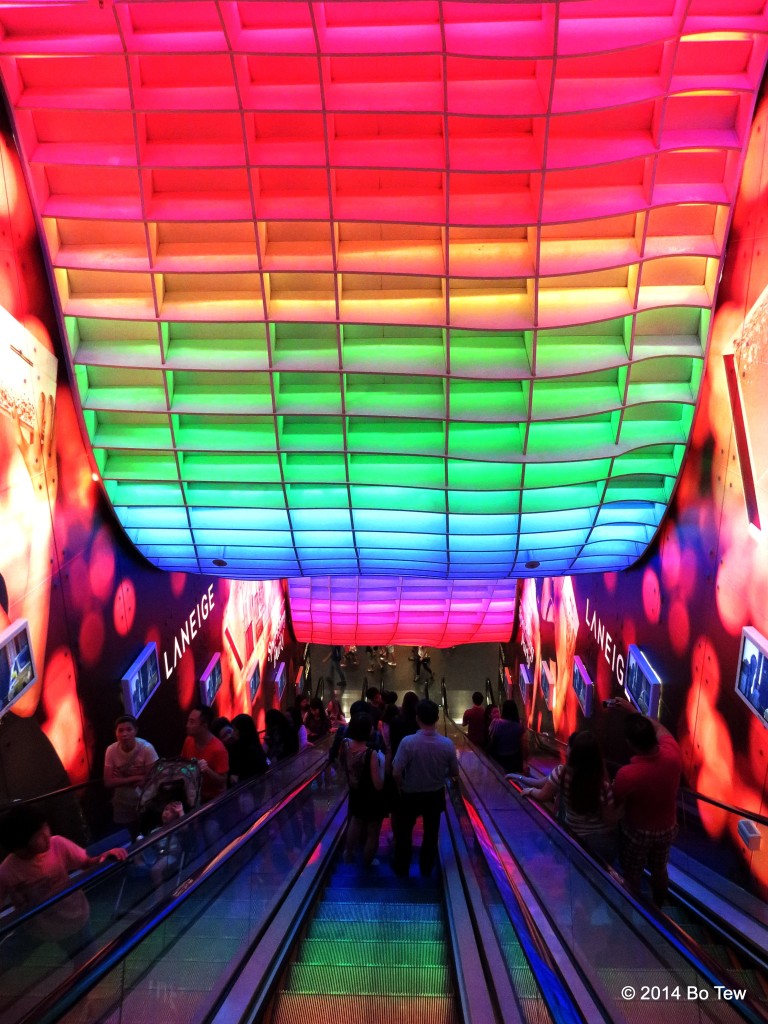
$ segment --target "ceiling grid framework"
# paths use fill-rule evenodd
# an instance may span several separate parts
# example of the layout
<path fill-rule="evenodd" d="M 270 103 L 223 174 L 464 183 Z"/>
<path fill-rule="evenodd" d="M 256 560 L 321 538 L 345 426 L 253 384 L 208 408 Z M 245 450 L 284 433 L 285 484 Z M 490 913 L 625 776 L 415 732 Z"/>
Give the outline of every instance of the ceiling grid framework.
<path fill-rule="evenodd" d="M 666 510 L 688 442 L 744 147 L 766 61 L 766 0 L 554 0 L 542 3 L 352 2 L 325 3 L 131 0 L 9 3 L 0 2 L 0 68 L 45 238 L 83 415 L 108 496 L 131 541 L 160 568 L 251 578 L 314 577 L 331 591 L 359 576 L 487 583 L 519 577 L 622 569 L 643 555 Z"/>

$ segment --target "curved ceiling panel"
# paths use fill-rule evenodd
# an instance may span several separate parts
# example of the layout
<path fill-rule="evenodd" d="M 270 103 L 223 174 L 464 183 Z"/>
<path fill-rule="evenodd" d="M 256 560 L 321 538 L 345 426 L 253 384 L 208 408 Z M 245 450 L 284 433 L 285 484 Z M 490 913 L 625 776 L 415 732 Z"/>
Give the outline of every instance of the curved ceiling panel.
<path fill-rule="evenodd" d="M 765 0 L 642 0 L 523 3 L 395 2 L 35 2 L 0 4 L 0 64 L 44 232 L 85 420 L 104 485 L 126 532 L 148 559 L 161 567 L 244 577 L 383 575 L 474 580 L 623 568 L 643 554 L 667 506 L 688 440 L 744 144 L 767 54 Z"/>

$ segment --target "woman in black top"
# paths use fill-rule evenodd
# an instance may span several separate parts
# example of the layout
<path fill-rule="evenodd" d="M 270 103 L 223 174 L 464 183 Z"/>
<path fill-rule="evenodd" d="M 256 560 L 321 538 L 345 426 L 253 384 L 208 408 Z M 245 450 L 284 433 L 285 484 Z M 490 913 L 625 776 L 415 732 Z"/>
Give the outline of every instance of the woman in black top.
<path fill-rule="evenodd" d="M 266 712 L 265 721 L 266 728 L 265 739 L 267 754 L 271 762 L 281 760 L 297 753 L 299 748 L 298 729 L 279 709 L 271 708 Z"/>
<path fill-rule="evenodd" d="M 240 714 L 232 720 L 233 742 L 229 748 L 230 768 L 230 782 L 235 784 L 266 772 L 268 767 L 267 758 L 258 736 L 253 720 L 248 714 Z"/>

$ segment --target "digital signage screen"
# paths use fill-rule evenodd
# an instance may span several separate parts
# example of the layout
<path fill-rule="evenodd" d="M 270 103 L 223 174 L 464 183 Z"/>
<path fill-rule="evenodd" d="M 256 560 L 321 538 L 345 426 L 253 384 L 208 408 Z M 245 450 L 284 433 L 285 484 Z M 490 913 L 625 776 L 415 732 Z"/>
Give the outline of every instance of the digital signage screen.
<path fill-rule="evenodd" d="M 625 686 L 628 698 L 640 713 L 652 718 L 658 717 L 661 688 L 661 680 L 640 648 L 632 643 L 628 649 L 627 662 L 625 676 Z"/>
<path fill-rule="evenodd" d="M 274 674 L 274 684 L 279 698 L 281 699 L 285 690 L 287 680 L 285 668 L 285 663 L 281 662 L 276 668 Z"/>
<path fill-rule="evenodd" d="M 530 670 L 526 664 L 520 664 L 518 671 L 518 683 L 521 695 L 525 703 L 528 703 L 531 699 L 533 691 L 533 683 Z"/>
<path fill-rule="evenodd" d="M 37 678 L 27 619 L 17 621 L 4 630 L 0 636 L 0 719 L 4 716 L 18 700 L 35 682 Z"/>
<path fill-rule="evenodd" d="M 160 674 L 157 647 L 156 643 L 150 642 L 144 648 L 140 654 L 121 679 L 121 684 L 124 708 L 126 713 L 138 718 L 160 683 Z"/>
<path fill-rule="evenodd" d="M 579 656 L 575 656 L 573 671 L 573 688 L 585 717 L 591 716 L 593 707 L 594 695 L 594 684 L 586 670 L 584 665 Z"/>
<path fill-rule="evenodd" d="M 257 661 L 252 674 L 249 680 L 249 691 L 251 702 L 253 702 L 255 698 L 261 682 L 260 673 L 260 667 L 258 661 Z"/>
<path fill-rule="evenodd" d="M 200 679 L 200 691 L 201 701 L 207 705 L 212 706 L 222 684 L 222 672 L 221 655 L 217 652 L 211 659 L 204 671 Z"/>
<path fill-rule="evenodd" d="M 552 710 L 554 699 L 554 681 L 552 677 L 550 669 L 546 661 L 542 660 L 541 667 L 541 689 L 548 709 Z"/>
<path fill-rule="evenodd" d="M 768 640 L 753 627 L 745 627 L 742 632 L 741 647 L 739 657 L 739 668 L 736 683 L 736 692 L 760 720 L 764 726 L 768 727 Z"/>

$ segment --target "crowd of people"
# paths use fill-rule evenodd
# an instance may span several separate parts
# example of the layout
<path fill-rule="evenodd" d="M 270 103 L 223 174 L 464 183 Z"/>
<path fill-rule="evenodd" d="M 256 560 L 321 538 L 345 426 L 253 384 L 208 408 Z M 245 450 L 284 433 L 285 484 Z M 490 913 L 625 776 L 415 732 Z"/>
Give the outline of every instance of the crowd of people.
<path fill-rule="evenodd" d="M 431 873 L 436 863 L 440 817 L 445 807 L 445 785 L 459 776 L 455 745 L 437 731 L 439 706 L 409 690 L 399 706 L 397 693 L 370 687 L 364 699 L 352 704 L 347 722 L 337 690 L 328 701 L 301 695 L 287 713 L 272 708 L 266 713 L 263 741 L 250 715 L 216 719 L 210 706 L 196 705 L 188 714 L 181 758 L 195 762 L 200 775 L 200 802 L 211 802 L 230 786 L 265 773 L 270 766 L 335 731 L 329 754 L 329 765 L 342 767 L 349 789 L 349 821 L 344 854 L 348 861 L 361 857 L 364 866 L 377 864 L 382 823 L 389 816 L 393 835 L 392 866 L 397 874 L 407 876 L 411 868 L 413 830 L 420 817 L 424 828 L 417 866 L 424 877 Z M 564 762 L 539 779 L 529 775 L 527 735 L 514 702 L 507 699 L 500 709 L 488 707 L 478 691 L 463 718 L 470 741 L 486 749 L 506 773 L 522 784 L 522 796 L 553 805 L 559 821 L 593 853 L 612 863 L 618 856 L 628 888 L 638 893 L 645 869 L 650 870 L 652 898 L 660 905 L 666 898 L 668 853 L 677 833 L 676 802 L 681 773 L 680 749 L 673 737 L 659 722 L 636 713 L 627 700 L 613 702 L 625 712 L 624 733 L 633 757 L 610 779 L 598 740 L 590 731 L 579 731 L 569 738 Z M 65 837 L 53 835 L 43 812 L 31 805 L 12 808 L 0 822 L 0 842 L 9 854 L 0 865 L 0 907 L 9 901 L 17 910 L 29 909 L 67 886 L 71 871 L 88 870 L 108 858 L 125 859 L 125 849 L 118 845 L 95 859 Z M 112 796 L 114 822 L 136 838 L 141 831 L 140 792 L 159 757 L 151 744 L 138 736 L 138 722 L 124 714 L 115 723 L 115 742 L 105 751 L 104 784 Z M 51 937 L 65 949 L 83 949 L 88 927 L 87 905 L 81 892 L 60 901 Z M 155 827 L 166 826 L 190 809 L 176 797 L 163 808 Z"/>
<path fill-rule="evenodd" d="M 522 795 L 553 807 L 559 821 L 593 853 L 612 865 L 618 859 L 628 889 L 638 894 L 646 868 L 650 874 L 652 899 L 660 905 L 667 898 L 669 853 L 677 833 L 677 798 L 682 768 L 680 751 L 676 740 L 660 722 L 637 713 L 629 701 L 618 697 L 611 705 L 624 713 L 624 735 L 632 758 L 610 778 L 598 739 L 587 729 L 572 734 L 568 740 L 565 761 L 538 779 L 528 775 L 528 751 L 525 732 L 514 701 L 505 701 L 497 718 L 494 708 L 485 707 L 483 695 L 476 691 L 463 719 L 470 741 L 486 749 L 508 775 L 523 785 Z"/>
<path fill-rule="evenodd" d="M 392 865 L 396 874 L 407 877 L 410 873 L 413 832 L 418 818 L 422 820 L 423 834 L 419 855 L 419 869 L 422 876 L 430 876 L 436 863 L 440 817 L 445 807 L 445 787 L 447 782 L 458 777 L 457 755 L 453 743 L 437 731 L 438 705 L 408 690 L 399 706 L 396 692 L 370 687 L 366 692 L 366 699 L 351 704 L 349 724 L 338 727 L 329 755 L 331 764 L 339 763 L 346 775 L 349 788 L 349 824 L 345 847 L 345 858 L 350 862 L 361 854 L 363 865 L 377 865 L 381 829 L 385 818 L 390 817 L 393 840 Z"/>

